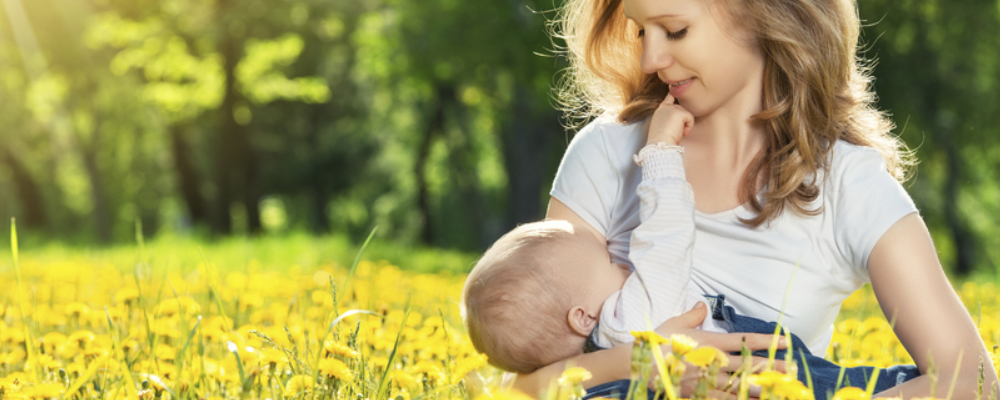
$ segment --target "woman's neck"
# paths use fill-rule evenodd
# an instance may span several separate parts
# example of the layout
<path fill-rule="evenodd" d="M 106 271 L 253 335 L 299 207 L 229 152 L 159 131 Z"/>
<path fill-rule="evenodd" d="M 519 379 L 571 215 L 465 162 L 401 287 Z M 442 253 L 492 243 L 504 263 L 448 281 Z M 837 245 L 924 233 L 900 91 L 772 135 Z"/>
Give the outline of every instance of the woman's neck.
<path fill-rule="evenodd" d="M 766 132 L 763 124 L 752 121 L 751 117 L 761 111 L 761 106 L 741 106 L 737 104 L 730 103 L 710 114 L 697 119 L 690 135 L 684 139 L 685 146 L 693 146 L 698 148 L 701 155 L 707 157 L 706 161 L 724 169 L 733 169 L 741 171 L 753 160 L 766 145 Z"/>

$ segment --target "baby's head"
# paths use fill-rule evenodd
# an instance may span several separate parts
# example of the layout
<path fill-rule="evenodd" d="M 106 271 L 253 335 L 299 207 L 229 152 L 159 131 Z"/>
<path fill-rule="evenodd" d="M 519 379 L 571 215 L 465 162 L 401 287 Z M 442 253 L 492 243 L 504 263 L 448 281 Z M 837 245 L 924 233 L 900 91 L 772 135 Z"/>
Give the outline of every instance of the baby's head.
<path fill-rule="evenodd" d="M 483 256 L 470 273 L 463 292 L 463 309 L 466 326 L 475 348 L 488 356 L 491 364 L 508 371 L 525 373 L 582 352 L 586 338 L 596 325 L 603 302 L 623 285 L 628 275 L 628 267 L 611 263 L 606 246 L 587 230 L 564 221 L 542 221 L 519 226 L 499 239 Z"/>

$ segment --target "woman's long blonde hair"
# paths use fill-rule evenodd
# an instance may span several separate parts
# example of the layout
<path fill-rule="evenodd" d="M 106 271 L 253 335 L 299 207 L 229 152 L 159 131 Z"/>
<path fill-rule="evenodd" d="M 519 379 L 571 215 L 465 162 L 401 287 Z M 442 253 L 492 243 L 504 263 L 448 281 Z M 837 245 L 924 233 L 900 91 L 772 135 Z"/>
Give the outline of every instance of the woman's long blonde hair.
<path fill-rule="evenodd" d="M 860 25 L 854 0 L 709 0 L 716 17 L 752 33 L 765 59 L 763 111 L 752 118 L 763 125 L 767 133 L 766 147 L 751 164 L 742 178 L 739 196 L 757 216 L 742 222 L 756 227 L 780 215 L 787 206 L 806 215 L 817 215 L 822 209 L 809 209 L 809 203 L 818 197 L 820 181 L 809 178 L 820 169 L 826 169 L 830 151 L 837 140 L 877 149 L 882 155 L 891 174 L 902 182 L 913 163 L 911 153 L 900 139 L 891 134 L 894 125 L 887 115 L 875 108 L 869 66 L 858 53 Z M 637 27 L 624 17 L 622 0 L 567 0 L 557 19 L 555 37 L 565 40 L 570 65 L 559 86 L 559 99 L 570 118 L 577 119 L 613 114 L 623 123 L 632 123 L 649 117 L 670 90 L 655 74 L 644 74 L 640 69 L 641 44 L 636 35 Z M 759 200 L 756 192 L 760 182 L 767 187 Z"/>

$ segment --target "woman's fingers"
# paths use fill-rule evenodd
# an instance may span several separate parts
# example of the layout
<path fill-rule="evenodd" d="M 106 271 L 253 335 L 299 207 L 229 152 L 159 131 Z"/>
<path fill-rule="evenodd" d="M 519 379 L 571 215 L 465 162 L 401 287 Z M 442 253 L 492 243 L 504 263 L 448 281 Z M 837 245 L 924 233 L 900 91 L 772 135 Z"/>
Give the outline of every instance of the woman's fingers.
<path fill-rule="evenodd" d="M 743 367 L 742 357 L 737 355 L 729 355 L 729 364 L 726 366 L 721 368 L 720 370 L 726 372 L 736 372 Z M 767 367 L 768 359 L 764 357 L 752 357 L 752 368 L 751 372 L 758 372 L 762 371 Z M 786 363 L 782 360 L 775 359 L 773 368 L 774 370 L 782 373 L 786 372 Z"/>
<path fill-rule="evenodd" d="M 721 391 L 716 390 L 708 391 L 708 398 L 720 400 L 734 400 L 738 399 L 737 395 L 732 393 Z"/>
<path fill-rule="evenodd" d="M 774 336 L 770 334 L 744 333 L 723 333 L 707 332 L 701 331 L 701 333 L 696 333 L 688 334 L 701 345 L 708 345 L 727 352 L 736 352 L 741 351 L 744 340 L 748 348 L 752 351 L 769 349 L 772 343 Z M 784 337 L 779 337 L 777 348 L 782 350 L 788 346 Z"/>
<path fill-rule="evenodd" d="M 680 333 L 681 330 L 691 330 L 699 327 L 707 316 L 707 308 L 700 301 L 694 308 L 684 313 L 667 320 L 656 329 L 658 333 L 669 335 L 673 333 Z"/>

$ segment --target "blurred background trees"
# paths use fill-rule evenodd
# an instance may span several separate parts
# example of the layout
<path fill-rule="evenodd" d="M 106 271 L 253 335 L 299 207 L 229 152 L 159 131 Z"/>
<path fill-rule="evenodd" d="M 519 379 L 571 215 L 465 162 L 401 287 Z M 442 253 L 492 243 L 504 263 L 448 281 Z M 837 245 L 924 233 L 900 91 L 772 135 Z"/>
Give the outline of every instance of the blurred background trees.
<path fill-rule="evenodd" d="M 556 5 L 550 0 L 505 0 L 489 2 L 446 0 L 321 1 L 317 0 L 2 0 L 0 22 L 0 213 L 18 218 L 22 229 L 40 238 L 93 244 L 130 241 L 137 219 L 147 235 L 171 234 L 213 237 L 299 230 L 363 237 L 375 224 L 389 240 L 478 251 L 516 224 L 541 218 L 556 166 L 572 133 L 562 128 L 551 90 L 565 64 L 544 31 Z M 1000 2 L 968 0 L 861 0 L 868 57 L 874 59 L 880 106 L 894 114 L 900 135 L 914 148 L 921 163 L 908 188 L 931 227 L 944 263 L 959 272 L 1000 271 L 1000 94 Z"/>

